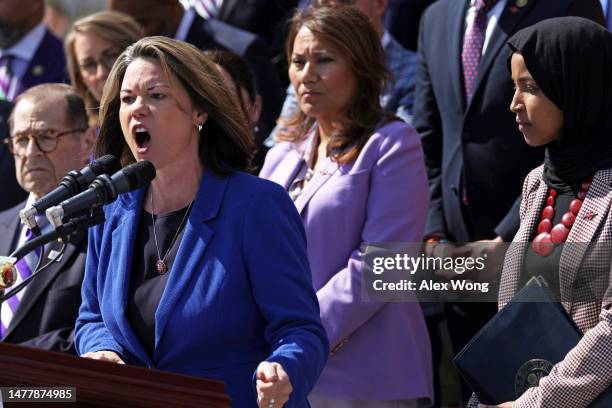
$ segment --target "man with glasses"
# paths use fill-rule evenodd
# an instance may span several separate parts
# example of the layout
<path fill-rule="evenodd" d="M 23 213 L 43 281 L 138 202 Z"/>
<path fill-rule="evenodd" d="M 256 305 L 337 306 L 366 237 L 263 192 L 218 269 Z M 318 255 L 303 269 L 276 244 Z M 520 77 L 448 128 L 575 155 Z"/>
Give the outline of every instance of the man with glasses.
<path fill-rule="evenodd" d="M 83 100 L 72 88 L 64 84 L 43 84 L 30 89 L 18 97 L 9 121 L 11 137 L 6 140 L 7 147 L 14 156 L 17 181 L 29 195 L 27 201 L 0 213 L 0 255 L 7 255 L 31 238 L 29 230 L 19 222 L 19 211 L 54 189 L 67 172 L 80 169 L 85 165 L 95 138 L 95 130 L 89 128 Z M 30 253 L 17 263 L 17 281 L 13 287 L 33 274 L 40 257 L 43 265 L 51 261 L 51 266 L 40 275 L 33 278 L 26 288 L 0 305 L 0 334 L 3 341 L 57 351 L 74 352 L 73 339 L 74 324 L 81 301 L 80 288 L 83 277 L 86 251 L 86 233 L 72 235 L 64 253 L 60 256 L 61 243 L 57 242 L 46 245 L 43 251 Z M 51 229 L 44 218 L 36 219 L 43 233 Z"/>

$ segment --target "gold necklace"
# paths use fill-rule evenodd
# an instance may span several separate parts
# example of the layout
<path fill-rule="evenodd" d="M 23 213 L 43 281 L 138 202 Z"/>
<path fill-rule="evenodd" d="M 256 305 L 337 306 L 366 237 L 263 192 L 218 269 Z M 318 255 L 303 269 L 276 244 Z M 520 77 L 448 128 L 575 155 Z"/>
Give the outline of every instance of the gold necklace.
<path fill-rule="evenodd" d="M 156 233 L 156 221 L 153 213 L 155 212 L 154 207 L 153 198 L 153 194 L 151 191 L 151 207 L 152 211 L 151 216 L 153 225 L 154 241 L 156 249 L 157 255 L 156 268 L 156 272 L 160 275 L 165 274 L 168 270 L 167 263 L 166 265 L 165 260 L 173 246 L 176 240 L 187 217 L 189 213 L 194 201 L 190 203 L 176 232 L 172 240 L 168 249 L 162 258 L 158 244 Z"/>

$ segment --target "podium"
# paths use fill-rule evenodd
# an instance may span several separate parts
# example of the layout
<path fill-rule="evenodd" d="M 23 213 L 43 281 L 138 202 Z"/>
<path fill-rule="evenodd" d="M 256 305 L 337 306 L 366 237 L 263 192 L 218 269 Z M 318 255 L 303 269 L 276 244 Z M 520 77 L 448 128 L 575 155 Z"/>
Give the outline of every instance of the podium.
<path fill-rule="evenodd" d="M 7 406 L 25 407 L 32 406 L 101 407 L 185 407 L 230 408 L 230 399 L 224 392 L 224 386 L 222 382 L 156 370 L 82 358 L 71 355 L 8 344 L 0 343 L 0 386 L 23 387 L 75 387 L 77 403 L 3 403 Z"/>

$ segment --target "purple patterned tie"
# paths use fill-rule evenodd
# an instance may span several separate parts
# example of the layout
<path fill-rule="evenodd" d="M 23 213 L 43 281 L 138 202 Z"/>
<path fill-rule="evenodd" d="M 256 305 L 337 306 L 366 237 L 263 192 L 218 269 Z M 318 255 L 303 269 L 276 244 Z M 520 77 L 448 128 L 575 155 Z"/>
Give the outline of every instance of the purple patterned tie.
<path fill-rule="evenodd" d="M 32 275 L 42 251 L 40 247 L 21 258 L 15 265 L 17 270 L 17 278 L 13 287 L 14 287 Z M 24 292 L 20 292 L 20 293 L 7 299 L 0 307 L 1 322 L 0 327 L 0 338 L 4 337 L 4 335 L 20 303 L 20 299 Z M 23 243 L 27 242 L 33 238 L 32 232 L 28 229 L 25 235 L 26 239 Z"/>
<path fill-rule="evenodd" d="M 220 9 L 220 5 L 221 1 L 217 0 L 192 0 L 192 3 L 198 14 L 205 19 L 216 18 Z"/>
<path fill-rule="evenodd" d="M 464 39 L 461 57 L 463 70 L 466 101 L 469 103 L 473 96 L 474 87 L 477 76 L 485 38 L 487 26 L 487 14 L 493 7 L 498 0 L 476 0 L 474 4 L 475 12 L 474 18 L 468 28 Z"/>
<path fill-rule="evenodd" d="M 13 57 L 8 54 L 4 54 L 0 59 L 0 100 L 8 100 L 8 97 L 10 89 L 12 73 L 11 72 L 11 66 Z"/>

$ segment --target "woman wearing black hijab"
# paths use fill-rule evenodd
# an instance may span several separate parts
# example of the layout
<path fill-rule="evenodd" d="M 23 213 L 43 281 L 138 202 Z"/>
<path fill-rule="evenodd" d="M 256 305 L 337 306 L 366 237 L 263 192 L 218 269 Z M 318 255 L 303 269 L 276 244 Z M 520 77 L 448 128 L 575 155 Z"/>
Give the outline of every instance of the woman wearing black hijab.
<path fill-rule="evenodd" d="M 522 195 L 521 224 L 513 243 L 506 256 L 499 295 L 500 310 L 533 276 L 555 289 L 563 306 L 583 335 L 581 341 L 536 386 L 529 389 L 516 400 L 497 406 L 517 408 L 552 407 L 585 407 L 612 383 L 612 290 L 610 286 L 610 244 L 612 236 L 612 34 L 596 23 L 577 17 L 564 17 L 546 20 L 518 32 L 507 42 L 513 51 L 509 64 L 516 90 L 510 106 L 526 142 L 531 146 L 546 146 L 545 164 L 533 170 L 526 178 Z M 477 406 L 474 398 L 469 406 Z"/>

